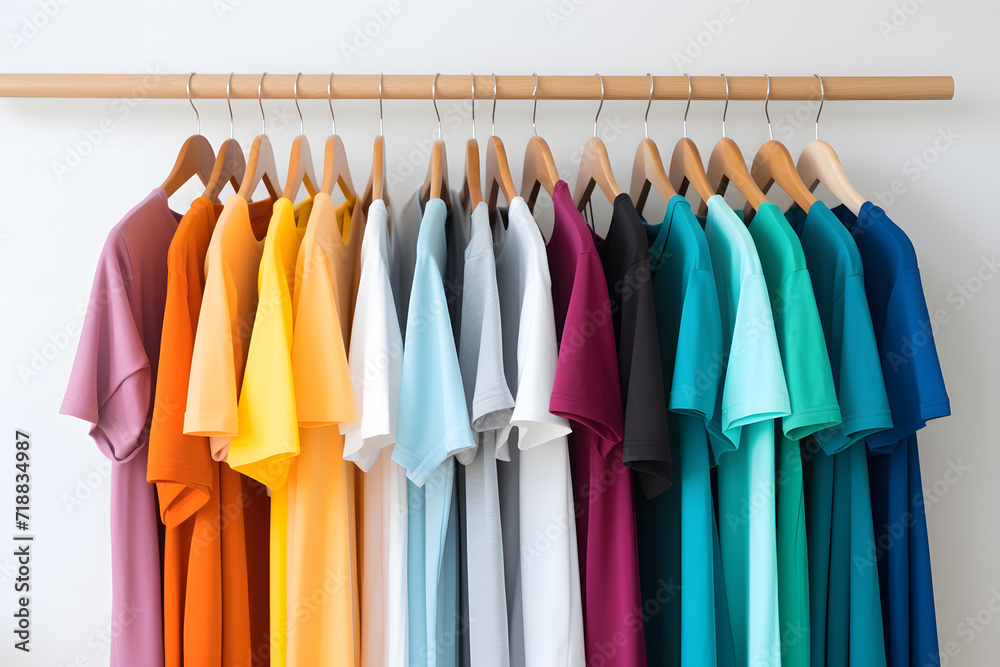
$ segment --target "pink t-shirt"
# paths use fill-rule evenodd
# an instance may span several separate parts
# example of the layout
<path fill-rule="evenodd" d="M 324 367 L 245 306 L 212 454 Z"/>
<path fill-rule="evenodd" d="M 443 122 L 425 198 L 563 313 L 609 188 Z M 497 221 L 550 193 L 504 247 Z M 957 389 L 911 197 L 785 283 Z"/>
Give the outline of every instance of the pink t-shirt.
<path fill-rule="evenodd" d="M 155 486 L 146 482 L 147 447 L 167 281 L 166 261 L 169 244 L 181 216 L 169 209 L 166 192 L 158 187 L 120 221 L 111 231 L 100 256 L 76 356 L 60 412 L 92 423 L 90 434 L 102 453 L 112 461 L 111 489 L 112 635 L 110 650 L 111 667 L 162 667 L 164 663 L 161 592 L 161 531 L 156 507 Z"/>
<path fill-rule="evenodd" d="M 592 233 L 575 207 L 565 182 L 559 180 L 554 191 L 554 229 L 547 247 L 559 348 L 556 374 L 549 410 L 574 422 L 569 444 L 576 510 L 578 544 L 584 611 L 587 663 L 619 667 L 644 667 L 646 663 L 638 571 L 631 473 L 623 462 L 622 445 L 624 422 L 611 303 L 602 265 Z"/>

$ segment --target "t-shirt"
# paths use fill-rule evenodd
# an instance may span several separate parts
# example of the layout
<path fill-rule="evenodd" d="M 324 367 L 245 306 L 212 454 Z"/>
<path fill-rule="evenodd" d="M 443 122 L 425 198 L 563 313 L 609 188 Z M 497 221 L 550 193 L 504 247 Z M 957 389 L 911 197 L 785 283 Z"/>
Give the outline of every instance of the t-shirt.
<path fill-rule="evenodd" d="M 403 355 L 397 435 L 391 458 L 408 470 L 408 524 L 407 587 L 409 614 L 409 659 L 411 665 L 453 664 L 457 657 L 454 628 L 458 602 L 458 519 L 454 501 L 455 477 L 453 454 L 475 447 L 467 408 L 444 280 L 448 251 L 445 226 L 447 211 L 443 200 L 433 199 L 426 204 L 420 226 Z"/>
<path fill-rule="evenodd" d="M 659 356 L 659 347 L 648 257 L 648 244 L 641 220 L 628 194 L 623 192 L 615 198 L 611 222 L 605 239 L 595 239 L 608 287 L 617 348 L 624 421 L 623 456 L 625 464 L 635 471 L 645 497 L 653 497 L 669 488 L 671 477 L 671 454 L 667 423 L 666 401 Z"/>
<path fill-rule="evenodd" d="M 751 233 L 719 194 L 709 199 L 705 230 L 719 297 L 726 369 L 724 382 L 711 424 L 715 437 L 734 449 L 718 460 L 718 526 L 723 582 L 736 665 L 770 663 L 780 658 L 776 548 L 774 419 L 789 416 L 790 407 L 766 283 Z M 725 634 L 717 630 L 720 645 L 726 641 Z"/>
<path fill-rule="evenodd" d="M 664 389 L 669 391 L 668 418 L 674 465 L 671 488 L 657 498 L 636 501 L 642 599 L 657 601 L 645 618 L 646 653 L 649 665 L 716 665 L 716 653 L 713 530 L 714 505 L 710 476 L 711 456 L 706 425 L 713 413 L 723 371 L 722 334 L 717 291 L 707 239 L 688 202 L 679 195 L 670 198 L 662 224 L 645 226 L 649 247 L 649 259 Z"/>
<path fill-rule="evenodd" d="M 549 411 L 575 423 L 569 441 L 574 493 L 587 660 L 614 666 L 642 667 L 646 665 L 636 550 L 636 540 L 631 472 L 623 463 L 622 446 L 624 423 L 613 319 L 607 284 L 592 233 L 573 202 L 566 183 L 560 180 L 554 188 L 554 227 L 547 247 L 559 352 Z"/>
<path fill-rule="evenodd" d="M 511 460 L 499 469 L 501 521 L 511 664 L 517 667 L 573 667 L 584 663 L 583 619 L 571 473 L 567 437 L 571 430 L 567 420 L 548 411 L 558 355 L 550 278 L 544 242 L 524 200 L 517 196 L 510 204 L 505 235 L 495 258 L 502 327 L 504 371 L 510 391 L 516 398 L 508 432 L 500 434 Z"/>
<path fill-rule="evenodd" d="M 256 312 L 259 266 L 272 207 L 267 199 L 251 211 L 246 199 L 234 194 L 227 199 L 212 234 L 205 260 L 205 285 L 193 347 L 184 423 L 184 433 L 208 438 L 213 459 L 223 461 L 228 451 L 229 438 L 237 433 L 237 401 Z M 268 553 L 270 502 L 263 485 L 235 472 L 227 465 L 219 467 L 220 517 L 232 515 L 236 529 L 223 534 L 221 577 L 218 590 L 222 600 L 222 659 L 224 664 L 250 664 L 255 654 L 267 649 L 269 616 L 269 563 Z M 239 558 L 241 548 L 246 557 Z"/>
<path fill-rule="evenodd" d="M 110 639 L 110 664 L 114 667 L 162 667 L 164 663 L 164 642 L 161 599 L 161 563 L 155 487 L 146 481 L 147 448 L 167 283 L 166 259 L 170 242 L 181 216 L 169 209 L 166 191 L 157 187 L 111 230 L 100 257 L 76 355 L 60 412 L 90 422 L 90 435 L 101 452 L 111 460 L 111 515 L 112 619 L 124 628 Z"/>
<path fill-rule="evenodd" d="M 777 206 L 768 201 L 761 205 L 749 226 L 760 260 L 767 285 L 785 380 L 789 395 L 790 414 L 782 419 L 776 434 L 776 484 L 775 489 L 779 610 L 781 645 L 781 663 L 783 667 L 808 667 L 810 644 L 808 640 L 809 612 L 808 563 L 801 455 L 798 440 L 824 428 L 835 426 L 841 419 L 828 354 L 811 281 L 801 243 Z"/>
<path fill-rule="evenodd" d="M 939 659 L 925 510 L 915 432 L 929 420 L 950 414 L 950 406 L 933 338 L 934 328 L 925 302 L 914 248 L 904 232 L 878 206 L 865 202 L 856 218 L 844 205 L 833 210 L 854 237 L 865 266 L 866 291 L 893 419 L 893 428 L 867 438 L 870 450 L 891 452 L 868 459 L 876 544 L 884 551 L 878 565 L 888 665 L 892 667 L 905 667 L 914 663 L 936 663 Z"/>
<path fill-rule="evenodd" d="M 348 357 L 354 396 L 356 419 L 353 423 L 340 423 L 340 429 L 345 438 L 344 458 L 355 462 L 367 474 L 364 479 L 362 544 L 363 562 L 360 596 L 361 610 L 362 666 L 383 667 L 408 664 L 406 576 L 407 540 L 407 484 L 405 470 L 391 459 L 391 450 L 396 434 L 403 346 L 390 280 L 389 210 L 383 200 L 374 200 L 370 206 L 361 251 L 362 269 Z"/>
<path fill-rule="evenodd" d="M 892 425 L 865 290 L 864 272 L 857 246 L 845 228 L 824 203 L 816 201 L 807 214 L 795 206 L 785 214 L 802 243 L 825 336 L 843 422 L 841 426 L 821 430 L 802 443 L 809 563 L 811 664 L 844 665 L 849 664 L 885 665 L 885 654 L 877 570 L 869 552 L 874 539 L 869 488 L 866 447 L 850 445 Z"/>
<path fill-rule="evenodd" d="M 296 258 L 305 229 L 305 220 L 313 200 L 308 200 L 296 211 L 289 199 L 281 198 L 275 202 L 265 242 L 259 273 L 259 299 L 238 406 L 238 434 L 231 439 L 227 462 L 234 469 L 267 485 L 271 490 L 269 573 L 270 597 L 270 658 L 272 667 L 286 666 L 287 606 L 287 479 L 290 461 L 299 451 L 296 409 L 290 356 L 293 330 L 292 297 Z"/>
<path fill-rule="evenodd" d="M 287 485 L 288 566 L 287 665 L 319 664 L 360 665 L 360 610 L 358 585 L 363 578 L 358 557 L 357 524 L 362 494 L 361 475 L 354 464 L 343 460 L 343 439 L 338 424 L 356 421 L 347 354 L 358 277 L 357 261 L 365 228 L 365 216 L 358 210 L 365 204 L 357 198 L 335 206 L 328 194 L 316 194 L 296 260 L 292 293 L 293 329 L 291 364 L 296 413 L 299 429 L 299 455 L 291 460 Z"/>

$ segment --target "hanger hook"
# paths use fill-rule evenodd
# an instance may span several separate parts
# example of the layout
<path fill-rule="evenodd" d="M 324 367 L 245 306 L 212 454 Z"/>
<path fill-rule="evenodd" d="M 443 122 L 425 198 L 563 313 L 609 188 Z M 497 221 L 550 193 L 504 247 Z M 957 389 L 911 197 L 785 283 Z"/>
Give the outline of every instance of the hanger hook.
<path fill-rule="evenodd" d="M 436 81 L 440 74 L 436 73 L 432 82 L 432 101 L 433 103 L 438 125 L 438 132 L 439 140 L 442 140 L 442 129 L 441 120 L 436 101 Z"/>
<path fill-rule="evenodd" d="M 533 103 L 532 125 L 533 129 L 534 136 L 538 137 L 537 136 L 536 120 L 537 102 L 538 76 L 536 72 L 533 72 L 534 82 L 534 87 L 532 95 Z"/>
<path fill-rule="evenodd" d="M 818 130 L 819 128 L 819 120 L 825 98 L 825 94 L 824 87 L 822 79 L 820 75 L 814 73 L 813 77 L 814 76 L 819 80 L 820 88 L 821 99 L 815 122 L 815 137 L 817 141 L 819 138 Z"/>
<path fill-rule="evenodd" d="M 495 73 L 492 73 L 493 81 L 493 106 L 491 120 L 491 135 L 495 137 L 495 116 L 497 97 L 497 81 Z"/>
<path fill-rule="evenodd" d="M 683 137 L 688 138 L 687 129 L 687 119 L 692 97 L 692 87 L 691 78 L 688 73 L 684 73 L 688 84 L 688 96 L 683 121 Z"/>
<path fill-rule="evenodd" d="M 233 77 L 232 71 L 227 81 L 226 91 L 227 101 L 228 106 L 231 120 L 231 132 L 230 139 L 233 140 L 234 138 L 234 118 L 231 103 L 230 89 L 231 85 L 231 81 Z"/>
<path fill-rule="evenodd" d="M 380 125 L 379 136 L 383 135 L 383 109 L 382 104 L 383 94 L 382 89 L 383 79 L 383 75 L 380 71 L 379 84 L 379 103 Z"/>
<path fill-rule="evenodd" d="M 201 128 L 200 115 L 192 100 L 190 84 L 193 77 L 195 73 L 191 72 L 187 81 L 187 94 L 189 102 L 196 115 L 198 129 L 197 134 L 201 135 Z"/>
<path fill-rule="evenodd" d="M 475 109 L 475 77 L 474 73 L 470 73 L 471 85 L 471 91 L 472 89 L 471 97 L 472 119 L 472 137 L 474 141 L 476 138 Z"/>
<path fill-rule="evenodd" d="M 651 105 L 654 87 L 653 77 L 652 77 L 651 73 L 646 73 L 650 80 L 650 86 L 649 97 L 647 107 L 644 118 L 644 130 L 645 138 L 649 139 L 648 138 L 648 116 Z"/>
<path fill-rule="evenodd" d="M 599 115 L 603 106 L 604 98 L 604 88 L 603 79 L 599 73 L 595 73 L 599 80 L 600 84 L 601 94 L 600 102 L 596 115 L 595 113 L 594 130 L 594 137 L 597 138 L 597 127 Z"/>
<path fill-rule="evenodd" d="M 262 116 L 262 130 L 261 135 L 266 134 L 266 119 L 262 102 L 262 86 L 265 75 L 266 77 L 266 72 L 263 72 L 258 87 L 258 100 Z"/>
<path fill-rule="evenodd" d="M 332 130 L 332 134 L 336 134 L 336 125 L 334 112 L 332 104 L 332 80 L 334 75 L 332 72 L 328 81 L 328 101 L 331 114 Z"/>
<path fill-rule="evenodd" d="M 769 76 L 765 72 L 764 76 L 766 81 L 766 86 L 765 103 L 764 107 L 765 115 L 767 121 L 770 140 L 773 140 L 773 133 L 768 111 L 768 105 L 770 93 L 770 85 Z"/>
<path fill-rule="evenodd" d="M 724 109 L 722 121 L 722 134 L 723 138 L 726 138 L 726 134 L 725 123 L 728 107 L 729 99 L 729 92 L 728 79 L 725 74 L 720 74 L 724 78 L 725 86 L 725 90 L 726 96 Z"/>
<path fill-rule="evenodd" d="M 302 113 L 299 105 L 298 94 L 298 82 L 303 72 L 299 72 L 296 76 L 293 86 L 293 93 L 295 105 L 299 116 L 300 116 L 300 135 L 304 135 L 304 121 Z"/>

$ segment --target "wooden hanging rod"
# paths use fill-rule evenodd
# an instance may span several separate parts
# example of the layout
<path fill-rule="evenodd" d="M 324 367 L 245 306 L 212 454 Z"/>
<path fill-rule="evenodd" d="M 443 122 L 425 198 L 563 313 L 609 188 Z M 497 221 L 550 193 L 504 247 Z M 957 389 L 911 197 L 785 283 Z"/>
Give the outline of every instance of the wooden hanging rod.
<path fill-rule="evenodd" d="M 102 74 L 0 73 L 0 97 L 55 98 L 133 98 L 186 99 L 188 74 Z M 823 76 L 825 100 L 951 100 L 955 91 L 952 76 Z M 594 75 L 539 75 L 537 97 L 544 100 L 600 100 L 600 83 Z M 382 99 L 430 99 L 433 75 L 387 75 L 382 80 Z M 813 76 L 770 76 L 771 100 L 819 100 L 820 82 Z M 379 74 L 334 74 L 333 95 L 335 99 L 379 99 Z M 648 76 L 603 76 L 606 100 L 648 100 L 650 86 Z M 532 75 L 497 75 L 497 99 L 531 99 L 536 80 Z M 766 87 L 765 76 L 729 76 L 729 100 L 764 100 Z M 200 99 L 225 99 L 228 74 L 195 74 L 191 82 L 191 96 Z M 439 75 L 436 87 L 436 99 L 469 99 L 471 92 L 470 75 Z M 689 83 L 684 76 L 654 76 L 654 100 L 687 100 Z M 691 76 L 693 100 L 725 100 L 725 85 L 721 75 Z M 292 99 L 295 74 L 267 74 L 262 85 L 262 97 L 269 99 Z M 303 74 L 299 80 L 298 95 L 299 99 L 327 99 L 330 74 Z M 235 74 L 229 91 L 232 99 L 257 99 L 260 74 Z M 490 99 L 494 96 L 492 75 L 475 75 L 476 99 Z"/>

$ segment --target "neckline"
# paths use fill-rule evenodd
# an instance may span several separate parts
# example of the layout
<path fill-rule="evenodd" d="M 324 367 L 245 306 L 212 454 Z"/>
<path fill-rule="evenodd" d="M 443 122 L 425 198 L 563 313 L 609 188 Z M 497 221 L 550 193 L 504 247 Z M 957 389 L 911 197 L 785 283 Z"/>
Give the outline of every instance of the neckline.
<path fill-rule="evenodd" d="M 151 193 L 150 197 L 155 197 L 158 202 L 160 210 L 166 223 L 172 234 L 176 232 L 181 218 L 183 217 L 183 214 L 176 212 L 170 207 L 167 193 L 163 187 L 155 187 Z"/>

